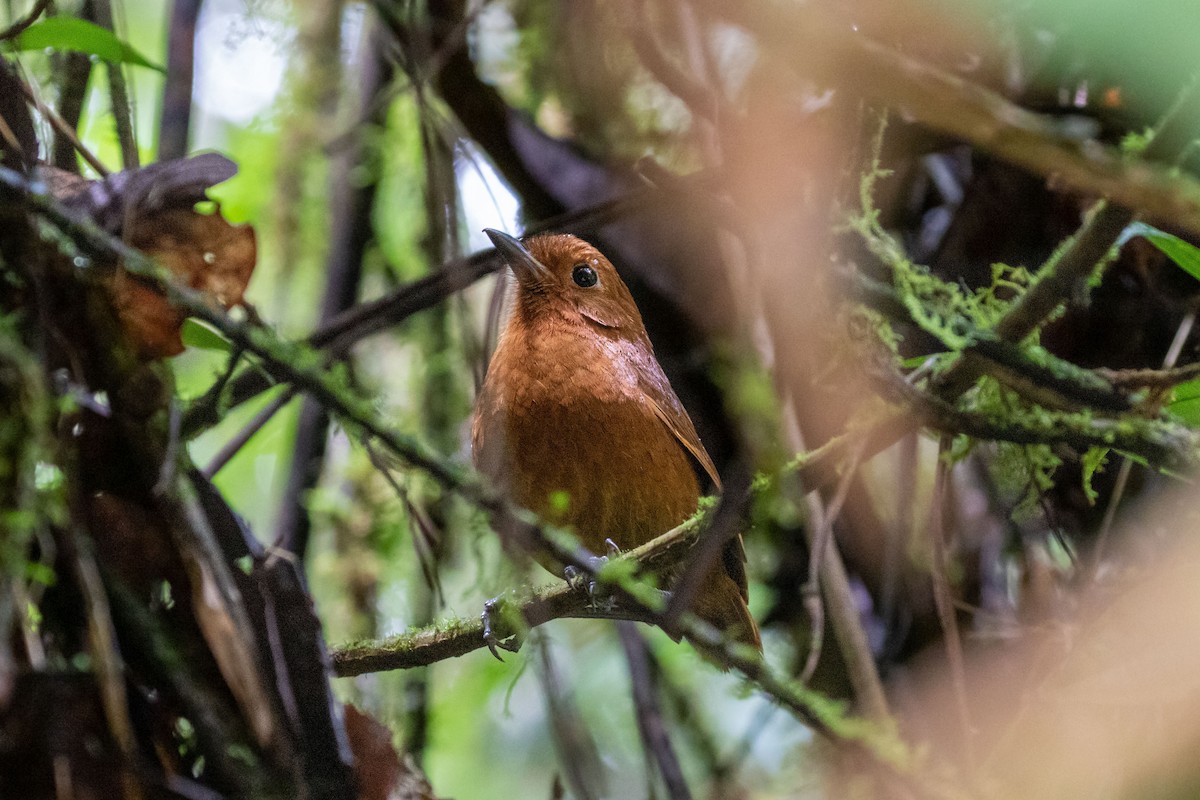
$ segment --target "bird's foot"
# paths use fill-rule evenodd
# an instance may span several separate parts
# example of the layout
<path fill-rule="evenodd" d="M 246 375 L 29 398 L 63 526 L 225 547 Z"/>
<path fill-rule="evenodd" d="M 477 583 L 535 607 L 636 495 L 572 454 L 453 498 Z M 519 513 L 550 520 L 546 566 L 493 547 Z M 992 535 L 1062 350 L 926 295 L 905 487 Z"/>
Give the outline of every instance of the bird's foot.
<path fill-rule="evenodd" d="M 564 577 L 571 588 L 577 591 L 582 590 L 587 592 L 589 608 L 600 611 L 610 612 L 616 607 L 616 601 L 612 593 L 602 589 L 594 578 L 584 571 L 568 565 L 564 570 Z M 593 574 L 602 569 L 611 558 L 615 558 L 621 555 L 621 550 L 611 538 L 605 540 L 608 555 L 589 558 L 589 566 Z"/>
<path fill-rule="evenodd" d="M 588 609 L 610 611 L 615 607 L 615 599 L 600 586 L 597 581 L 586 572 L 568 565 L 564 570 L 564 577 L 572 591 L 585 591 L 588 598 Z M 607 561 L 607 557 L 597 557 L 592 560 L 591 566 L 598 570 Z"/>
<path fill-rule="evenodd" d="M 570 588 L 575 591 L 582 591 L 586 589 L 588 583 L 595 583 L 588 574 L 582 570 L 568 564 L 563 571 L 563 577 Z"/>
<path fill-rule="evenodd" d="M 499 649 L 514 653 L 518 652 L 522 643 L 522 637 L 515 633 L 508 637 L 502 639 L 496 635 L 495 630 L 497 621 L 502 612 L 502 606 L 505 601 L 502 595 L 486 601 L 481 616 L 483 631 L 483 639 L 491 654 L 498 660 L 503 662 Z"/>

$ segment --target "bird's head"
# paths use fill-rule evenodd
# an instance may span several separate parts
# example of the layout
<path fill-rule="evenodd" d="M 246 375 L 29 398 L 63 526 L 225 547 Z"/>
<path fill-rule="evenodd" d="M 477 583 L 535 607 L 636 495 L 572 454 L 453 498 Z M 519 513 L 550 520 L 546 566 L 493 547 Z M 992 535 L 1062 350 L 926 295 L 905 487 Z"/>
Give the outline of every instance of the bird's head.
<path fill-rule="evenodd" d="M 532 236 L 523 242 L 507 234 L 491 229 L 484 229 L 497 250 L 513 270 L 518 281 L 516 314 L 531 322 L 548 315 L 557 315 L 621 332 L 633 339 L 644 334 L 642 319 L 628 289 L 609 260 L 590 244 L 572 235 L 565 234 Z"/>

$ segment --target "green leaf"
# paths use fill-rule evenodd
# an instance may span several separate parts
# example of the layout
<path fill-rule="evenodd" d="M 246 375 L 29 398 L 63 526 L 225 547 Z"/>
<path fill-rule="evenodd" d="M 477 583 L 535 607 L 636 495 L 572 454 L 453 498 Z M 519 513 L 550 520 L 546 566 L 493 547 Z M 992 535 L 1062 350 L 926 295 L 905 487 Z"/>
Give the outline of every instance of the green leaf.
<path fill-rule="evenodd" d="M 143 66 L 165 73 L 164 68 L 152 62 L 132 47 L 118 38 L 114 33 L 88 21 L 68 16 L 54 16 L 35 23 L 6 45 L 5 49 L 16 51 L 28 51 L 49 49 L 72 51 L 93 55 L 107 62 L 120 62 Z"/>
<path fill-rule="evenodd" d="M 1141 236 L 1146 239 L 1181 268 L 1200 281 L 1200 249 L 1180 238 L 1142 222 L 1134 222 L 1123 231 L 1118 241 L 1118 246 L 1122 245 L 1132 237 Z"/>
<path fill-rule="evenodd" d="M 1169 411 L 1186 425 L 1193 428 L 1200 427 L 1200 379 L 1182 383 L 1174 387 L 1170 404 L 1168 406 Z"/>
<path fill-rule="evenodd" d="M 926 354 L 905 358 L 900 361 L 901 368 L 906 369 L 915 369 L 924 365 L 930 359 L 942 355 L 940 352 L 935 354 Z"/>
<path fill-rule="evenodd" d="M 1142 467 L 1150 468 L 1151 466 L 1148 460 L 1144 457 L 1137 454 L 1118 450 L 1117 452 L 1125 458 Z M 1158 471 L 1169 475 L 1171 473 L 1158 467 L 1155 467 Z"/>
<path fill-rule="evenodd" d="M 181 337 L 184 344 L 190 347 L 227 353 L 231 351 L 232 347 L 231 343 L 212 327 L 193 318 L 188 318 L 184 321 L 181 331 Z"/>
<path fill-rule="evenodd" d="M 1094 506 L 1099 496 L 1092 483 L 1095 473 L 1103 471 L 1109 452 L 1109 448 L 1097 448 L 1090 448 L 1082 457 L 1082 485 L 1089 504 Z"/>

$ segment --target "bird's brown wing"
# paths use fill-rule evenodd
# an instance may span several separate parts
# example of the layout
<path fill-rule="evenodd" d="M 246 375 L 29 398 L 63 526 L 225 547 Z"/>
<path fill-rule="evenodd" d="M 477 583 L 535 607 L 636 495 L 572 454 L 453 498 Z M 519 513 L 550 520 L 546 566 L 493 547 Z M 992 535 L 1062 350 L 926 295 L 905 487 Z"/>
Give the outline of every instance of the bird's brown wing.
<path fill-rule="evenodd" d="M 721 482 L 715 466 L 700 440 L 693 424 L 668 382 L 656 360 L 649 364 L 638 364 L 639 385 L 646 400 L 651 406 L 655 414 L 675 437 L 704 469 L 719 491 Z M 745 569 L 745 553 L 742 539 L 739 535 L 731 538 L 724 550 L 722 560 L 725 571 L 737 586 L 743 600 L 748 598 L 748 587 Z"/>
<path fill-rule="evenodd" d="M 673 435 L 703 468 L 719 491 L 721 487 L 721 481 L 715 466 L 700 440 L 693 424 L 658 365 L 654 362 L 652 370 L 639 370 L 639 384 L 644 396 L 656 415 Z"/>
<path fill-rule="evenodd" d="M 670 387 L 666 385 L 666 392 L 653 392 L 649 386 L 643 386 L 643 390 L 656 415 L 696 460 L 700 463 L 719 491 L 721 483 L 715 467 L 699 439 L 693 424 Z M 742 537 L 737 535 L 731 538 L 724 548 L 722 559 L 724 570 L 735 583 L 743 601 L 748 600 L 748 584 L 745 566 L 746 559 Z"/>
<path fill-rule="evenodd" d="M 638 384 L 644 398 L 664 425 L 704 469 L 719 491 L 721 482 L 715 466 L 700 440 L 693 423 L 675 394 L 656 359 L 652 357 L 637 364 Z M 748 598 L 748 585 L 745 563 L 746 558 L 741 534 L 730 537 L 722 553 L 722 566 L 726 575 L 732 580 L 741 601 L 727 604 L 723 610 L 733 609 L 736 621 L 744 630 L 747 642 L 761 649 L 756 626 L 746 606 Z M 647 344 L 646 352 L 652 352 Z"/>

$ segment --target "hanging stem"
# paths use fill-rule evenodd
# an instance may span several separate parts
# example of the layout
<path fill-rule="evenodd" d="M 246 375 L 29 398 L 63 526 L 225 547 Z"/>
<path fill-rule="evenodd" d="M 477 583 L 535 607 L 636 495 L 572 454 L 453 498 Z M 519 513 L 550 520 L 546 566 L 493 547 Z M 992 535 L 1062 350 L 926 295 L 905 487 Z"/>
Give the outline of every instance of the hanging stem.
<path fill-rule="evenodd" d="M 949 447 L 948 436 L 940 440 L 930 516 L 931 568 L 931 581 L 935 604 L 943 634 L 952 685 L 962 729 L 963 741 L 968 764 L 975 764 L 965 673 L 965 665 L 961 640 L 956 617 L 954 600 L 948 578 L 949 561 L 945 543 L 945 508 L 949 498 L 950 466 L 943 458 Z"/>

